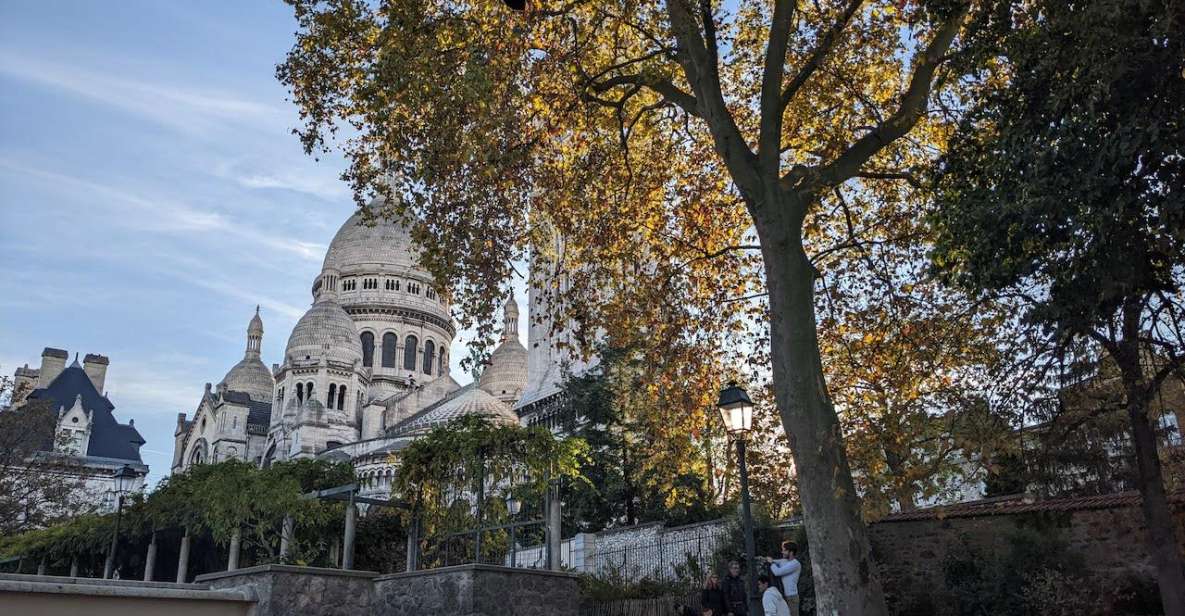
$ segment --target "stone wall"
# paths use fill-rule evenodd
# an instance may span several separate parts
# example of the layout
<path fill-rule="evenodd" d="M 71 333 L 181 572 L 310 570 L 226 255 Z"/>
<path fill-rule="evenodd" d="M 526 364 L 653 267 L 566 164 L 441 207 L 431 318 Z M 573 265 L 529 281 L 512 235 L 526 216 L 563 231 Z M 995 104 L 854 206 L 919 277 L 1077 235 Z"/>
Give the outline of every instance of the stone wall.
<path fill-rule="evenodd" d="M 1029 526 L 1058 534 L 1067 541 L 1068 550 L 1082 556 L 1088 571 L 1105 579 L 1121 580 L 1128 575 L 1154 581 L 1155 574 L 1146 549 L 1144 527 L 1137 494 L 1126 494 L 1058 500 L 1019 506 L 1016 502 L 1004 503 L 994 511 L 960 511 L 956 505 L 949 510 L 891 516 L 870 526 L 870 538 L 891 602 L 899 606 L 926 604 L 922 597 L 944 587 L 944 563 L 950 554 L 964 552 L 968 547 L 980 554 L 993 554 L 1007 548 L 1005 539 L 1020 527 Z M 1179 540 L 1185 537 L 1185 508 L 1177 506 L 1174 512 Z"/>
<path fill-rule="evenodd" d="M 562 573 L 471 564 L 423 571 L 382 576 L 374 580 L 373 613 L 399 616 L 577 616 L 579 609 L 579 591 L 577 579 L 574 575 Z"/>
<path fill-rule="evenodd" d="M 253 616 L 354 616 L 371 613 L 373 582 L 378 574 L 373 572 L 279 565 L 271 564 L 199 576 L 194 582 L 207 585 L 211 590 L 230 590 L 242 592 L 256 599 L 258 606 Z"/>

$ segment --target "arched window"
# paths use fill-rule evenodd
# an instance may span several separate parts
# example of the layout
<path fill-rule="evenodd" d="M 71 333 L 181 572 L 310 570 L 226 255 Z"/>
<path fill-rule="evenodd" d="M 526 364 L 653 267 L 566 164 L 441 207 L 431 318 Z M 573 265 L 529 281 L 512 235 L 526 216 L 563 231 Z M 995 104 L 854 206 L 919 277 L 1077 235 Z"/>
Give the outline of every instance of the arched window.
<path fill-rule="evenodd" d="M 423 365 L 423 372 L 428 375 L 432 374 L 434 361 L 435 361 L 435 346 L 434 342 L 430 340 L 426 340 L 424 348 Z"/>
<path fill-rule="evenodd" d="M 345 399 L 346 391 L 346 385 L 341 385 L 338 390 L 337 409 L 340 410 L 344 410 Z"/>
<path fill-rule="evenodd" d="M 306 398 L 311 401 L 315 399 L 314 396 L 314 383 L 309 381 L 306 385 Z"/>
<path fill-rule="evenodd" d="M 360 338 L 362 347 L 363 361 L 363 367 L 373 367 L 374 339 L 374 333 L 367 331 L 361 334 Z"/>
<path fill-rule="evenodd" d="M 327 398 L 326 408 L 332 409 L 334 406 L 337 391 L 337 385 L 331 383 L 329 386 Z"/>
<path fill-rule="evenodd" d="M 411 370 L 415 370 L 417 363 L 417 353 L 418 339 L 414 336 L 409 336 L 405 339 L 404 362 L 404 369 Z"/>
<path fill-rule="evenodd" d="M 297 395 L 298 403 L 303 403 L 304 397 L 304 388 L 303 383 L 297 383 L 296 389 L 297 391 Z"/>
<path fill-rule="evenodd" d="M 383 335 L 381 366 L 385 368 L 396 368 L 396 350 L 397 338 L 395 334 L 388 332 Z"/>
<path fill-rule="evenodd" d="M 438 374 L 443 375 L 446 373 L 445 368 L 446 362 L 444 350 L 442 348 L 439 358 L 439 365 Z"/>

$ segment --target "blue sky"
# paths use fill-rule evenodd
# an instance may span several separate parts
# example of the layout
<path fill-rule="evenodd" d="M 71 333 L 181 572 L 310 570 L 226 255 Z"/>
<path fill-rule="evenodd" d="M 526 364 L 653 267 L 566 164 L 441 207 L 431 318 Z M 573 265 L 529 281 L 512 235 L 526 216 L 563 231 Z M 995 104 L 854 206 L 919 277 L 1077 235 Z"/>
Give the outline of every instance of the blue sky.
<path fill-rule="evenodd" d="M 346 185 L 338 179 L 344 161 L 330 156 L 318 162 L 304 155 L 291 130 L 298 116 L 272 72 L 290 45 L 295 23 L 283 2 L 6 1 L 0 4 L 0 261 L 0 372 L 9 375 L 24 362 L 36 368 L 44 346 L 109 355 L 108 389 L 121 422 L 133 417 L 148 443 L 141 449 L 153 483 L 168 472 L 177 412 L 193 413 L 205 382 L 217 382 L 242 355 L 247 322 L 260 303 L 265 324 L 264 361 L 269 365 L 281 358 L 291 327 L 311 302 L 309 289 L 332 235 L 354 208 Z M 453 362 L 463 357 L 464 334 L 454 341 Z M 453 375 L 462 383 L 469 380 L 454 364 Z"/>

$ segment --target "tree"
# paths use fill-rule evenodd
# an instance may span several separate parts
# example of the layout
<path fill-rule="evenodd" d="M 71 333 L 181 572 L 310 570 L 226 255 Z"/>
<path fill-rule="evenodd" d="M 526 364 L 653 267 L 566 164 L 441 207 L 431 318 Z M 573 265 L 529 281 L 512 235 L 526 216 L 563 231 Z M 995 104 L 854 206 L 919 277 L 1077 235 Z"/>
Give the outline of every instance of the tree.
<path fill-rule="evenodd" d="M 599 364 L 581 375 L 567 375 L 562 386 L 563 404 L 569 420 L 568 432 L 588 443 L 589 457 L 581 472 L 589 481 L 572 484 L 564 495 L 566 520 L 586 532 L 595 532 L 618 525 L 662 520 L 671 526 L 717 518 L 723 514 L 722 502 L 728 495 L 716 489 L 711 476 L 720 455 L 712 445 L 723 435 L 702 394 L 714 394 L 710 383 L 717 382 L 714 357 L 702 355 L 699 364 L 682 364 L 679 379 L 690 382 L 688 387 L 666 387 L 663 379 L 654 379 L 653 361 L 638 351 L 602 346 L 598 352 Z M 699 393 L 693 401 L 682 398 L 687 391 Z M 703 390 L 693 384 L 702 383 Z M 681 421 L 671 421 L 682 415 Z"/>
<path fill-rule="evenodd" d="M 669 331 L 703 331 L 704 349 L 720 348 L 745 305 L 736 296 L 766 293 L 775 396 L 797 467 L 799 491 L 818 565 L 821 609 L 827 612 L 881 614 L 885 608 L 818 348 L 814 300 L 817 271 L 804 238 L 805 224 L 840 185 L 897 181 L 911 164 L 929 157 L 942 136 L 928 108 L 940 89 L 958 83 L 946 69 L 961 29 L 988 19 L 968 2 L 851 1 L 806 3 L 742 1 L 730 8 L 710 1 L 539 2 L 523 17 L 493 2 L 291 0 L 298 25 L 295 44 L 276 72 L 300 109 L 305 124 L 296 131 L 310 153 L 329 150 L 340 133 L 350 181 L 360 203 L 373 193 L 386 197 L 385 215 L 412 221 L 414 236 L 425 249 L 420 261 L 442 282 L 451 283 L 456 308 L 479 317 L 485 332 L 492 331 L 491 300 L 529 247 L 537 258 L 548 257 L 566 282 L 545 285 L 564 296 L 562 319 L 589 333 L 645 324 L 657 358 Z M 563 237 L 563 252 L 550 251 L 549 231 Z"/>
<path fill-rule="evenodd" d="M 50 525 L 68 516 L 93 512 L 99 505 L 84 488 L 84 470 L 68 456 L 54 455 L 55 446 L 66 444 L 56 432 L 57 418 L 49 404 L 42 400 L 28 401 L 18 406 L 11 403 L 15 399 L 22 399 L 28 392 L 13 391 L 14 383 L 9 377 L 0 377 L 0 537 Z"/>
<path fill-rule="evenodd" d="M 1043 324 L 1068 346 L 1085 339 L 1101 348 L 1117 370 L 1131 429 L 1148 542 L 1166 614 L 1185 614 L 1185 573 L 1165 493 L 1155 431 L 1149 416 L 1149 405 L 1165 380 L 1182 369 L 1183 351 L 1180 325 L 1183 254 L 1185 247 L 1185 129 L 1180 110 L 1185 107 L 1185 14 L 1179 2 L 1148 3 L 1131 0 L 1056 1 L 1001 5 L 1002 24 L 1010 24 L 1000 44 L 982 44 L 981 54 L 993 57 L 994 70 L 980 80 L 981 91 L 938 170 L 942 204 L 935 219 L 941 233 L 936 263 L 952 281 L 974 290 L 1006 290 L 1028 299 L 1030 319 Z"/>

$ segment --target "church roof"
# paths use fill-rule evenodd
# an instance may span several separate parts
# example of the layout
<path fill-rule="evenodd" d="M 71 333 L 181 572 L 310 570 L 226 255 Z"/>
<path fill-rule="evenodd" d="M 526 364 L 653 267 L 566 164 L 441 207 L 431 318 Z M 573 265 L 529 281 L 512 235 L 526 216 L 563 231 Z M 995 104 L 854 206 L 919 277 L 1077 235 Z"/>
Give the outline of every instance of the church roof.
<path fill-rule="evenodd" d="M 266 429 L 270 424 L 272 408 L 272 403 L 253 399 L 247 393 L 238 391 L 229 390 L 223 393 L 223 399 L 229 402 L 248 407 L 248 412 L 247 423 L 248 427 L 257 426 L 262 427 Z"/>
<path fill-rule="evenodd" d="M 29 399 L 49 401 L 53 412 L 57 414 L 64 408 L 69 408 L 80 398 L 83 408 L 93 414 L 90 440 L 86 452 L 87 456 L 125 460 L 143 463 L 138 448 L 146 442 L 133 425 L 119 423 L 112 413 L 114 406 L 107 398 L 99 393 L 90 378 L 77 362 L 63 370 L 47 387 L 36 389 L 29 395 Z"/>
<path fill-rule="evenodd" d="M 412 238 L 407 228 L 398 221 L 380 216 L 374 219 L 372 224 L 366 224 L 361 213 L 357 211 L 338 230 L 328 248 L 323 264 L 323 269 L 334 269 L 343 274 L 353 273 L 359 270 L 371 270 L 376 266 L 412 269 L 418 269 Z M 368 204 L 367 208 L 377 213 L 380 207 L 380 201 L 376 199 Z"/>
<path fill-rule="evenodd" d="M 510 423 L 518 423 L 518 417 L 509 406 L 477 387 L 475 383 L 471 383 L 391 427 L 388 436 L 401 436 L 419 434 L 467 415 L 482 415 L 494 421 Z"/>
<path fill-rule="evenodd" d="M 509 395 L 517 399 L 525 386 L 528 374 L 528 353 L 526 349 L 517 338 L 509 338 L 499 345 L 491 355 L 489 362 L 479 379 L 479 388 L 497 397 Z"/>
<path fill-rule="evenodd" d="M 273 394 L 274 380 L 271 372 L 263 362 L 257 357 L 245 357 L 229 370 L 221 382 L 229 390 L 243 392 L 258 400 L 270 400 Z"/>
<path fill-rule="evenodd" d="M 286 350 L 286 356 L 298 360 L 305 357 L 318 358 L 325 356 L 329 359 L 351 364 L 362 359 L 361 343 L 353 320 L 337 301 L 330 294 L 323 294 L 300 319 L 291 333 Z"/>

